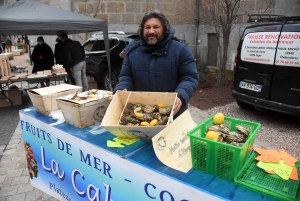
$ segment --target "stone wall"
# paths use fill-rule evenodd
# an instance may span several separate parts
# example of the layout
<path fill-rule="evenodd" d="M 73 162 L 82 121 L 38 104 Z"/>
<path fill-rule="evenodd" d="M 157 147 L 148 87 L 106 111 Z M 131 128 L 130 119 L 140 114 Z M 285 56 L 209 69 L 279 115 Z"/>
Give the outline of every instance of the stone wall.
<path fill-rule="evenodd" d="M 121 1 L 101 0 L 72 0 L 75 9 L 78 13 L 91 16 L 105 20 L 107 20 L 109 24 L 139 24 L 145 12 L 151 9 L 158 9 L 164 13 L 169 20 L 171 24 L 194 24 L 194 10 L 195 0 L 125 0 Z"/>
<path fill-rule="evenodd" d="M 175 36 L 186 41 L 193 54 L 195 51 L 195 39 L 196 29 L 194 24 L 195 20 L 195 0 L 119 0 L 115 1 L 111 0 L 35 0 L 37 1 L 64 9 L 70 11 L 109 21 L 108 22 L 108 27 L 109 31 L 122 31 L 134 33 L 138 32 L 139 24 L 145 12 L 151 9 L 159 9 L 164 13 L 176 30 Z M 300 0 L 244 0 L 241 5 L 244 11 L 240 13 L 238 17 L 241 23 L 235 26 L 231 34 L 229 46 L 227 68 L 231 69 L 233 65 L 233 60 L 240 37 L 245 27 L 251 25 L 247 22 L 249 13 L 263 13 L 289 15 L 300 15 Z M 197 59 L 206 63 L 208 55 L 208 34 L 215 32 L 212 27 L 207 26 L 203 22 L 199 28 L 199 37 L 200 43 L 198 46 L 198 55 Z M 71 37 L 81 42 L 85 41 L 91 34 L 81 34 Z M 54 44 L 55 36 L 46 37 L 51 45 Z M 14 2 L 16 0 L 1 0 L 2 5 Z M 208 5 L 213 0 L 201 0 L 202 5 Z M 272 6 L 267 6 L 271 2 Z M 37 40 L 34 36 L 33 40 Z"/>

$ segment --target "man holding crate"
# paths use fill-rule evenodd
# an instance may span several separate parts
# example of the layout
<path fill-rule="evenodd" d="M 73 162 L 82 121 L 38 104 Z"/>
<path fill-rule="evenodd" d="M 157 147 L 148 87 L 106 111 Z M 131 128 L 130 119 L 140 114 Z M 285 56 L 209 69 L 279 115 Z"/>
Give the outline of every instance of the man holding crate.
<path fill-rule="evenodd" d="M 114 90 L 115 93 L 117 90 L 142 91 L 165 92 L 177 92 L 178 96 L 175 103 L 174 110 L 174 119 L 186 110 L 190 99 L 198 87 L 198 79 L 199 79 L 194 58 L 191 52 L 184 42 L 174 37 L 175 29 L 171 27 L 166 17 L 159 10 L 149 10 L 144 16 L 140 25 L 139 31 L 140 35 L 140 39 L 134 41 L 129 44 L 121 54 L 124 58 L 119 80 Z"/>

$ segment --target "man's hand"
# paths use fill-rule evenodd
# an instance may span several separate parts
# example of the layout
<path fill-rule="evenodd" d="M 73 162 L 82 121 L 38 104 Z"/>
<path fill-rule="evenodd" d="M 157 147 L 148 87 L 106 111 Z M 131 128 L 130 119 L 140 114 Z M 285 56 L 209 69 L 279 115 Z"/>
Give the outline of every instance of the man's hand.
<path fill-rule="evenodd" d="M 182 105 L 182 103 L 181 99 L 177 97 L 175 102 L 174 109 L 173 108 L 174 114 L 172 115 L 175 115 L 180 109 Z"/>
<path fill-rule="evenodd" d="M 114 96 L 114 94 L 110 96 L 109 99 L 110 100 L 112 100 Z M 123 91 L 127 91 L 127 89 L 123 89 Z"/>

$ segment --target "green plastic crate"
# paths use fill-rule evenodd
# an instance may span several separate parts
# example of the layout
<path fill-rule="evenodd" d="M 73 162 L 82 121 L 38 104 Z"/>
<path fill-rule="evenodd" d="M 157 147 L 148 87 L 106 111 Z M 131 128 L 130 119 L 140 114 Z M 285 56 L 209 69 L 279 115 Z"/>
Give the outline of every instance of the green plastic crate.
<path fill-rule="evenodd" d="M 298 175 L 299 179 L 298 181 L 290 180 L 292 179 L 286 180 L 281 179 L 278 175 L 274 175 L 266 173 L 263 169 L 257 167 L 257 162 L 259 162 L 254 159 L 259 155 L 255 151 L 249 158 L 247 162 L 234 179 L 234 183 L 235 183 L 248 189 L 255 191 L 259 193 L 279 200 L 290 201 L 300 201 L 300 174 Z M 300 171 L 300 162 L 297 162 L 296 165 L 299 173 Z"/>
<path fill-rule="evenodd" d="M 212 174 L 218 177 L 232 182 L 234 178 L 243 165 L 245 161 L 253 147 L 253 145 L 257 132 L 261 125 L 258 123 L 248 121 L 235 118 L 225 117 L 223 124 L 229 127 L 231 131 L 236 131 L 235 126 L 238 124 L 250 130 L 251 132 L 247 140 L 242 147 L 239 147 L 211 140 L 205 138 L 205 135 L 207 128 L 213 125 L 213 116 L 212 116 L 206 120 L 202 123 L 198 125 L 193 129 L 188 132 L 188 136 L 190 137 L 190 141 L 192 158 L 192 164 L 194 169 L 210 174 Z"/>

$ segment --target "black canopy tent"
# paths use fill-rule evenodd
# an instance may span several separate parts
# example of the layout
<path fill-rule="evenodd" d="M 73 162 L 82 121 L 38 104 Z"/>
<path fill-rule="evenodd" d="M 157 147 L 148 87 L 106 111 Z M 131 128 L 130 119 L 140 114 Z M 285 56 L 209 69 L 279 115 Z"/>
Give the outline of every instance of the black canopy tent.
<path fill-rule="evenodd" d="M 109 48 L 108 29 L 107 25 L 107 21 L 102 20 L 95 18 L 90 17 L 76 13 L 68 11 L 41 3 L 36 2 L 32 0 L 22 0 L 8 5 L 0 6 L 0 34 L 3 35 L 56 35 L 58 31 L 64 31 L 69 34 L 73 34 L 90 32 L 97 31 L 102 31 L 104 37 L 105 47 L 107 54 L 107 59 L 109 71 L 109 76 L 111 81 L 111 65 Z"/>

